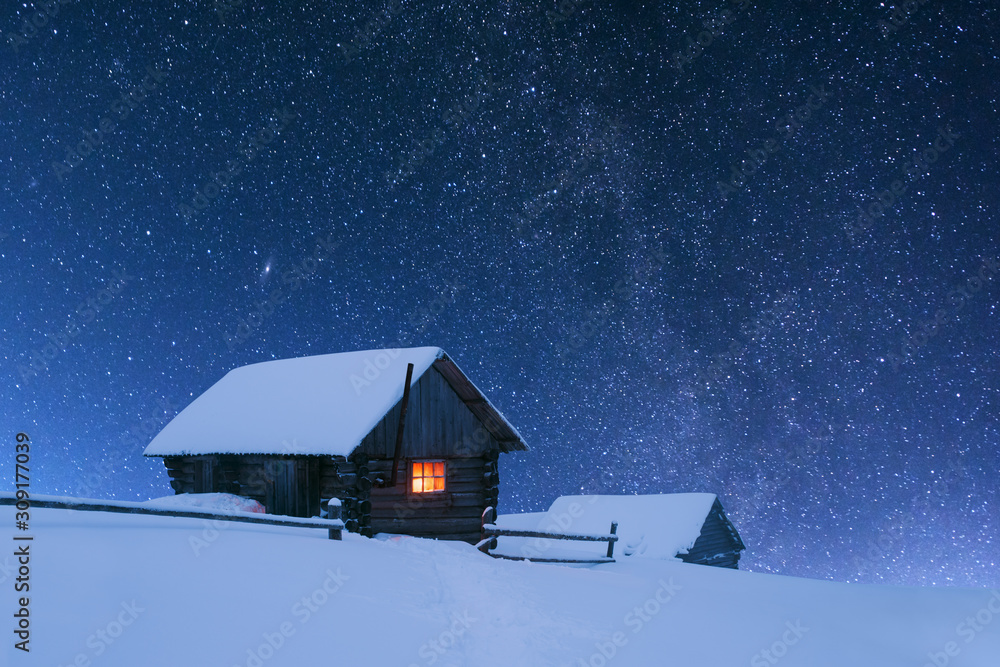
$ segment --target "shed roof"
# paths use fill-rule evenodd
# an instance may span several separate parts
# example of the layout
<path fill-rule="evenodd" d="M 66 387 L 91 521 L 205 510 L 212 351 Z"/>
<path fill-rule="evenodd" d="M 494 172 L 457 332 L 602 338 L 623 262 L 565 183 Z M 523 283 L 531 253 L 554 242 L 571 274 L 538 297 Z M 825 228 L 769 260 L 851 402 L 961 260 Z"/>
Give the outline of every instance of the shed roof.
<path fill-rule="evenodd" d="M 422 347 L 348 352 L 257 363 L 232 370 L 174 417 L 146 448 L 144 455 L 158 457 L 209 454 L 267 454 L 348 456 L 403 396 L 407 363 L 415 364 L 411 386 L 434 365 L 505 451 L 528 449 L 517 431 L 485 397 L 439 347 Z"/>
<path fill-rule="evenodd" d="M 501 527 L 529 529 L 533 523 L 535 530 L 558 533 L 608 534 L 612 522 L 617 522 L 619 541 L 614 553 L 626 556 L 633 555 L 664 559 L 671 559 L 692 549 L 699 537 L 713 507 L 719 502 L 715 493 L 680 493 L 644 495 L 572 495 L 558 497 L 546 512 L 527 515 L 522 519 L 517 515 L 499 516 L 497 522 Z M 574 557 L 597 557 L 603 555 L 606 548 L 605 543 L 574 543 L 570 545 L 554 545 L 527 538 L 500 537 L 497 552 L 513 556 L 524 556 L 540 545 L 547 550 L 543 556 L 554 557 L 567 554 L 571 550 Z M 736 548 L 744 548 L 741 541 Z"/>

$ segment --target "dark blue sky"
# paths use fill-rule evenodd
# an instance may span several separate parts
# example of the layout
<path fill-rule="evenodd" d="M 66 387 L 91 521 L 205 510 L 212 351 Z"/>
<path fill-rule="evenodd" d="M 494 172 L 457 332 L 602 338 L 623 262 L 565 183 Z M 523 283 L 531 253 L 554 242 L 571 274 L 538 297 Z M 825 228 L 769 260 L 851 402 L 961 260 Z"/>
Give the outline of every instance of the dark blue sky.
<path fill-rule="evenodd" d="M 27 430 L 35 443 L 34 492 L 134 499 L 170 493 L 161 463 L 142 459 L 142 448 L 168 418 L 234 367 L 269 359 L 398 345 L 441 345 L 521 431 L 532 450 L 503 460 L 501 511 L 539 510 L 568 492 L 717 492 L 748 546 L 748 569 L 848 581 L 998 587 L 998 408 L 1000 404 L 997 144 L 998 12 L 987 2 L 882 4 L 785 2 L 764 7 L 728 0 L 673 5 L 582 1 L 544 4 L 237 2 L 61 3 L 9 6 L 0 13 L 0 268 L 4 438 Z"/>

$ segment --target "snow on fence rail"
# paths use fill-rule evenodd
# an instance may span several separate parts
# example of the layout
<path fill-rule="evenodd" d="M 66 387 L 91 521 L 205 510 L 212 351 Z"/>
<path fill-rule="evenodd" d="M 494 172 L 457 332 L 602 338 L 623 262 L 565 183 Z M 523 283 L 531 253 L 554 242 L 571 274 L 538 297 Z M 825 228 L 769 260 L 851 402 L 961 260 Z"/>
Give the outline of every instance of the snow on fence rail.
<path fill-rule="evenodd" d="M 55 496 L 46 496 L 32 495 L 29 501 L 31 507 L 65 509 L 80 511 L 95 511 L 147 515 L 208 519 L 290 527 L 325 529 L 329 530 L 329 539 L 340 540 L 344 524 L 339 518 L 328 519 L 308 518 L 239 512 L 230 512 L 192 509 L 173 509 L 153 507 L 135 502 L 107 500 L 67 498 Z M 15 493 L 0 493 L 0 505 L 14 505 L 18 502 Z M 328 513 L 339 515 L 340 506 L 330 502 Z"/>
<path fill-rule="evenodd" d="M 496 558 L 515 560 L 528 560 L 534 562 L 567 563 L 601 563 L 614 562 L 613 553 L 614 543 L 618 541 L 617 529 L 618 523 L 612 520 L 609 534 L 591 534 L 557 533 L 499 528 L 496 524 L 495 509 L 488 506 L 484 511 L 482 517 L 482 534 L 483 538 L 475 547 L 481 551 Z M 566 540 L 608 542 L 607 556 L 603 558 L 580 559 L 568 558 L 545 558 L 521 556 L 514 556 L 496 553 L 490 553 L 490 549 L 495 549 L 498 544 L 496 538 L 502 536 Z"/>

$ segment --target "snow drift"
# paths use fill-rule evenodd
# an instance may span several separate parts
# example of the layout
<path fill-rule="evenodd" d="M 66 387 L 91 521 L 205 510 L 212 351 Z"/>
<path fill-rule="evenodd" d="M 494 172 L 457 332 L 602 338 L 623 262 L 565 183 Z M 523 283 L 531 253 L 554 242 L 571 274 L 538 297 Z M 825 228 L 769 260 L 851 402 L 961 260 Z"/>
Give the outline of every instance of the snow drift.
<path fill-rule="evenodd" d="M 32 628 L 30 656 L 14 649 L 9 627 L 5 629 L 7 664 L 55 665 L 270 667 L 280 665 L 589 665 L 639 665 L 864 667 L 947 665 L 995 667 L 1000 653 L 1000 591 L 902 588 L 842 584 L 720 569 L 651 558 L 628 558 L 616 563 L 585 568 L 494 560 L 466 545 L 411 538 L 367 539 L 348 534 L 342 542 L 327 540 L 325 531 L 231 523 L 222 528 L 199 519 L 34 509 L 30 601 Z M 14 557 L 1 557 L 5 609 L 13 609 Z M 0 523 L 14 526 L 14 507 L 0 507 Z"/>

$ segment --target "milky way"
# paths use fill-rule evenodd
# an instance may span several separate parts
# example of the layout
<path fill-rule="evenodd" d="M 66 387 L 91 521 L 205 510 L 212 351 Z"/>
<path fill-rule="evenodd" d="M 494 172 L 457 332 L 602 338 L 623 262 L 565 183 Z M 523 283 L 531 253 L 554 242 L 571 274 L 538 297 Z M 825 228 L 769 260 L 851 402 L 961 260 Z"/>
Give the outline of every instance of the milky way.
<path fill-rule="evenodd" d="M 402 344 L 442 346 L 521 431 L 532 450 L 503 459 L 501 511 L 538 511 L 563 493 L 717 492 L 747 545 L 746 569 L 845 581 L 998 587 L 998 301 L 997 184 L 998 11 L 986 2 L 841 3 L 753 3 L 737 0 L 640 4 L 566 0 L 553 4 L 256 2 L 198 2 L 16 4 L 0 11 L 5 43 L 0 71 L 0 259 L 2 360 L 7 376 L 0 411 L 9 445 L 18 430 L 32 434 L 35 492 L 135 499 L 171 493 L 161 463 L 142 459 L 142 448 L 171 416 L 234 367 L 257 361 Z M 13 455 L 0 460 L 0 472 L 12 477 Z"/>

